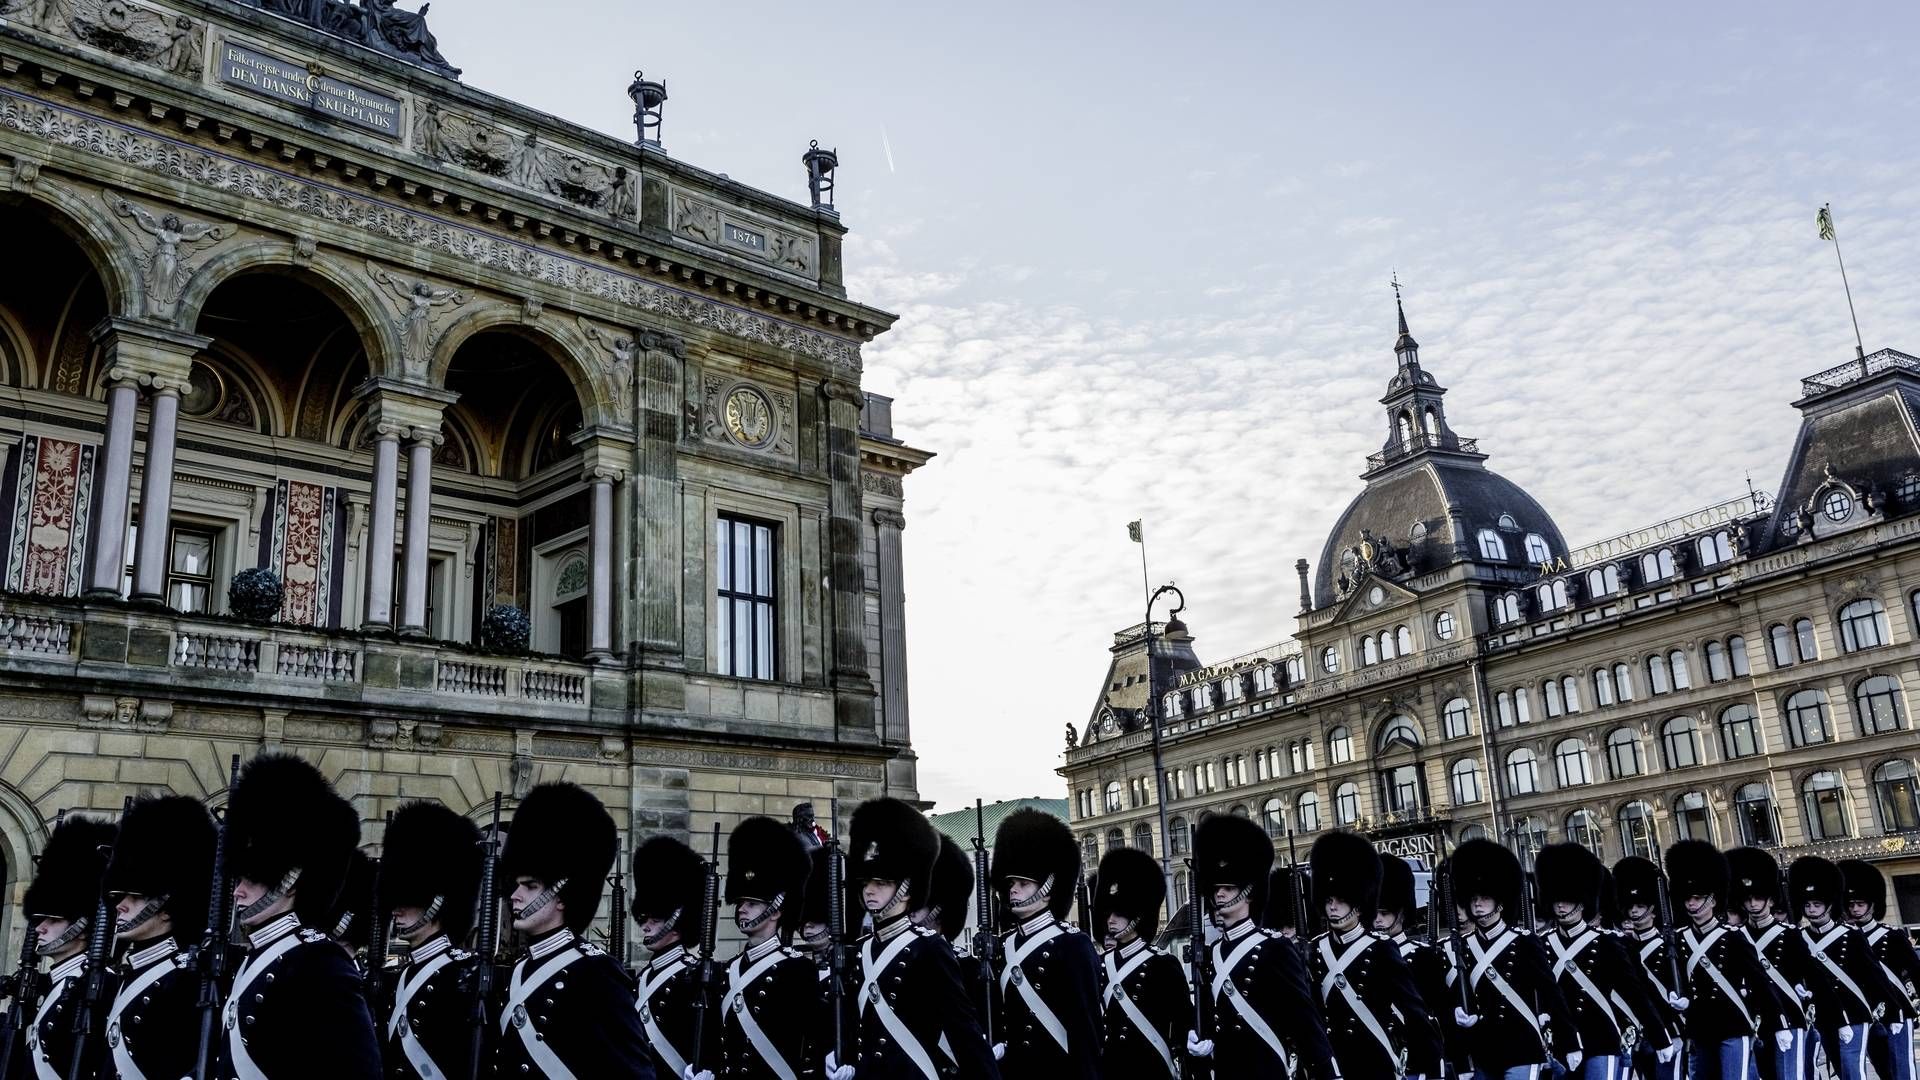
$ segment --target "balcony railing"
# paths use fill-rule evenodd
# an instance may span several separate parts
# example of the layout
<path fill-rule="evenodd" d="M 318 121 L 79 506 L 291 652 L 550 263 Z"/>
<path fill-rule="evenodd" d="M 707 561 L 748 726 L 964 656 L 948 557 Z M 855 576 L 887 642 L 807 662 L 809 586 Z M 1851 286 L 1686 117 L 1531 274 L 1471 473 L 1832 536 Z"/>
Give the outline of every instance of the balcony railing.
<path fill-rule="evenodd" d="M 1369 471 L 1381 468 L 1388 464 L 1406 458 L 1421 450 L 1445 450 L 1473 454 L 1478 453 L 1477 439 L 1463 439 L 1451 435 L 1431 433 L 1421 433 L 1401 440 L 1383 450 L 1368 457 L 1367 466 Z"/>
<path fill-rule="evenodd" d="M 1920 371 L 1920 359 L 1893 349 L 1883 349 L 1876 352 L 1805 378 L 1802 383 L 1802 397 L 1814 397 L 1890 370 Z"/>

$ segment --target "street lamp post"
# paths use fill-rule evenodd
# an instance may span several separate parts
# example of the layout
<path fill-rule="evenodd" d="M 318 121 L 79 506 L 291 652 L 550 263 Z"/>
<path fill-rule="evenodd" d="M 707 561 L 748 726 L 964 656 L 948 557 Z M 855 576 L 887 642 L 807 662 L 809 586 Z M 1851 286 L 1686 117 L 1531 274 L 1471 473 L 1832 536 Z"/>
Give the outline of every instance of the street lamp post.
<path fill-rule="evenodd" d="M 1170 900 L 1168 907 L 1170 919 L 1176 911 L 1172 901 L 1175 897 L 1171 866 L 1171 842 L 1167 810 L 1168 788 L 1163 756 L 1163 746 L 1159 710 L 1159 695 L 1152 623 L 1153 606 L 1163 594 L 1171 593 L 1177 599 L 1169 617 L 1170 628 L 1184 608 L 1184 595 L 1171 581 L 1151 593 L 1148 599 L 1144 627 L 1148 671 L 1145 715 L 1150 729 L 1160 841 L 1160 858 L 1167 894 Z M 1194 897 L 1190 895 L 1187 902 L 1194 902 Z"/>

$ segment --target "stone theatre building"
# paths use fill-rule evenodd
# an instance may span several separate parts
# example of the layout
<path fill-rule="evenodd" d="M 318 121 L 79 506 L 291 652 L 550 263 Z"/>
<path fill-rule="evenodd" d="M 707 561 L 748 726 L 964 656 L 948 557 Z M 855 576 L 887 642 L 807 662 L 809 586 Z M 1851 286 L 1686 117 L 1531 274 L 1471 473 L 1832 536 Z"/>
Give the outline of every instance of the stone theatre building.
<path fill-rule="evenodd" d="M 1543 503 L 1489 469 L 1480 444 L 1458 434 L 1401 313 L 1394 372 L 1381 401 L 1387 439 L 1366 462 L 1361 492 L 1333 524 L 1316 567 L 1300 561 L 1296 636 L 1233 660 L 1202 662 L 1183 623 L 1155 624 L 1151 673 L 1144 625 L 1120 632 L 1091 719 L 1070 738 L 1064 766 L 1074 824 L 1089 857 L 1124 843 L 1160 853 L 1159 795 L 1164 790 L 1178 904 L 1188 888 L 1178 861 L 1200 819 L 1221 812 L 1263 823 L 1286 861 L 1290 833 L 1301 858 L 1319 830 L 1341 826 L 1367 832 L 1381 849 L 1432 860 L 1463 839 L 1486 834 L 1526 852 L 1563 839 L 1588 844 L 1606 860 L 1653 854 L 1680 837 L 1774 848 L 1783 860 L 1809 852 L 1885 863 L 1891 917 L 1920 923 L 1920 803 L 1911 688 L 1920 687 L 1920 359 L 1887 349 L 1806 378 L 1799 388 L 1800 427 L 1775 498 L 1756 493 L 1585 547 L 1569 547 Z M 1163 719 L 1165 773 L 1156 784 L 1146 708 L 1151 695 Z"/>
<path fill-rule="evenodd" d="M 931 456 L 893 437 L 890 401 L 861 392 L 861 351 L 893 318 L 845 295 L 830 151 L 807 154 L 808 202 L 789 201 L 674 159 L 658 141 L 665 86 L 636 76 L 637 143 L 598 134 L 463 85 L 419 17 L 384 1 L 0 0 L 0 489 L 5 585 L 0 597 L 0 857 L 15 897 L 57 810 L 112 810 L 139 788 L 223 799 L 228 757 L 278 745 L 314 757 L 364 812 L 369 844 L 399 800 L 428 796 L 480 817 L 492 795 L 563 777 L 591 787 L 635 833 L 697 831 L 807 799 L 918 798 L 908 722 L 901 585 L 902 479 Z M 276 617 L 248 622 L 228 613 L 228 582 L 248 568 L 269 567 L 285 585 Z M 484 649 L 482 627 L 507 606 L 527 613 L 530 649 Z"/>

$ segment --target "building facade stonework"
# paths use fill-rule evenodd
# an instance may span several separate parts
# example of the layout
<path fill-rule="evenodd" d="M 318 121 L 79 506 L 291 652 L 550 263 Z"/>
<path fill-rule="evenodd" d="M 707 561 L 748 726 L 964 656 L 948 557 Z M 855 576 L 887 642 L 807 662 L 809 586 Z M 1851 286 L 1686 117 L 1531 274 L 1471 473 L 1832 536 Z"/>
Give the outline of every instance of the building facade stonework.
<path fill-rule="evenodd" d="M 1242 814 L 1266 826 L 1283 861 L 1329 827 L 1365 831 L 1382 850 L 1434 860 L 1463 838 L 1486 835 L 1528 852 L 1558 841 L 1585 842 L 1609 862 L 1687 838 L 1880 862 L 1890 881 L 1889 908 L 1904 922 L 1920 922 L 1920 786 L 1910 688 L 1920 684 L 1920 359 L 1886 349 L 1805 379 L 1795 405 L 1803 419 L 1776 498 L 1758 492 L 1581 548 L 1570 548 L 1540 502 L 1488 469 L 1478 442 L 1456 434 L 1444 410 L 1445 389 L 1423 365 L 1402 313 L 1395 373 L 1383 398 L 1388 439 L 1367 463 L 1364 488 L 1334 525 L 1316 570 L 1299 561 L 1300 612 L 1295 636 L 1233 660 L 1204 664 L 1179 620 L 1122 630 L 1090 720 L 1070 732 L 1064 767 L 1074 825 L 1090 858 L 1123 843 L 1160 854 L 1162 799 L 1173 858 L 1175 907 L 1186 899 L 1191 830 L 1212 813 Z M 1150 734 L 1155 714 L 1162 724 L 1164 772 L 1156 777 Z"/>
<path fill-rule="evenodd" d="M 902 584 L 903 477 L 932 457 L 893 436 L 890 402 L 861 391 L 861 350 L 893 317 L 846 297 L 839 254 L 845 229 L 829 202 L 794 203 L 675 159 L 652 139 L 627 144 L 462 85 L 416 14 L 342 4 L 251 6 L 229 0 L 0 2 L 0 340 L 0 513 L 7 521 L 0 612 L 0 859 L 15 898 L 58 810 L 114 811 L 139 789 L 224 800 L 229 758 L 276 746 L 311 756 L 361 810 L 375 849 L 383 816 L 407 798 L 434 798 L 478 818 L 544 780 L 575 780 L 605 800 L 627 832 L 697 834 L 752 814 L 887 794 L 918 800 L 907 705 Z M 279 607 L 243 618 L 228 606 L 234 577 L 260 566 L 283 588 Z"/>

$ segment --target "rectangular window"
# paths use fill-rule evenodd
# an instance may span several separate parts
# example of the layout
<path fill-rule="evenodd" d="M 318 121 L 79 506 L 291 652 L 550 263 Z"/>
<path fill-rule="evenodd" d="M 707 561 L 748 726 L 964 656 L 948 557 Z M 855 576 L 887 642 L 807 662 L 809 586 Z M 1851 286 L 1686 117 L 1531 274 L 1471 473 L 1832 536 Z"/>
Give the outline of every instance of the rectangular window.
<path fill-rule="evenodd" d="M 721 674 L 765 680 L 774 679 L 777 668 L 775 628 L 777 624 L 777 598 L 775 583 L 777 529 L 770 524 L 722 515 L 716 521 L 716 568 L 718 615 L 717 652 Z"/>
<path fill-rule="evenodd" d="M 206 613 L 210 611 L 216 537 L 212 531 L 177 525 L 172 528 L 169 543 L 169 557 L 166 593 L 168 605 L 181 612 Z"/>

